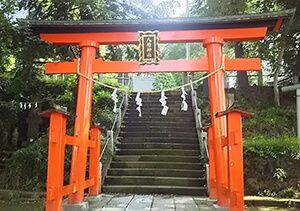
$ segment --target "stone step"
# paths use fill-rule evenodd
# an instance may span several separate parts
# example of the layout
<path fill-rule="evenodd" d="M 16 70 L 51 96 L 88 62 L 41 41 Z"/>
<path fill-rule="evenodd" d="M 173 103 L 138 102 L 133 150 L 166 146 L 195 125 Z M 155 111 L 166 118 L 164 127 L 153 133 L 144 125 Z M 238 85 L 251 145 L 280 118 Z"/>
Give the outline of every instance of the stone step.
<path fill-rule="evenodd" d="M 169 143 L 173 144 L 171 143 L 195 144 L 199 144 L 198 140 L 197 138 L 185 137 L 146 137 L 118 137 L 117 141 L 118 140 L 121 143 Z"/>
<path fill-rule="evenodd" d="M 134 126 L 138 124 L 138 125 L 143 126 L 151 126 L 149 125 L 156 126 L 171 126 L 175 125 L 179 126 L 179 127 L 183 125 L 187 126 L 191 126 L 195 127 L 195 121 L 191 119 L 188 119 L 182 118 L 180 122 L 180 120 L 173 121 L 169 121 L 166 117 L 162 118 L 150 119 L 145 119 L 141 117 L 139 118 L 132 119 L 124 118 L 123 123 L 124 126 Z"/>
<path fill-rule="evenodd" d="M 146 126 L 122 126 L 121 129 L 122 131 L 127 132 L 143 131 L 146 132 L 148 131 L 155 132 L 159 131 L 165 133 L 171 131 L 182 132 L 186 132 L 195 133 L 197 132 L 195 127 L 181 126 L 183 127 L 173 127 L 157 126 L 153 126 L 150 125 Z"/>
<path fill-rule="evenodd" d="M 159 99 L 151 100 L 145 100 L 143 99 L 142 103 L 142 107 L 147 108 L 155 108 L 162 107 L 161 102 L 159 102 Z M 178 99 L 174 100 L 167 99 L 167 106 L 170 108 L 174 109 L 179 108 L 181 107 L 182 99 Z M 135 99 L 134 101 L 128 101 L 128 108 L 136 108 L 137 106 Z M 185 100 L 185 101 L 191 108 L 192 102 L 191 100 Z"/>
<path fill-rule="evenodd" d="M 116 151 L 116 155 L 169 155 L 188 156 L 198 156 L 200 155 L 199 150 L 178 150 L 172 149 L 174 150 L 166 149 L 121 149 L 123 150 L 118 150 Z"/>
<path fill-rule="evenodd" d="M 154 111 L 158 111 L 162 109 L 162 105 L 160 104 L 155 103 L 151 102 L 152 103 L 143 103 L 142 108 L 141 106 L 142 111 L 149 111 L 153 112 Z M 168 112 L 185 112 L 183 111 L 181 109 L 181 102 L 176 102 L 178 103 L 167 103 L 167 105 L 169 108 Z M 129 104 L 127 108 L 129 109 L 126 111 L 131 111 L 136 110 L 137 106 L 136 104 Z M 187 101 L 188 105 L 188 110 L 186 112 L 192 112 L 192 104 L 188 102 Z"/>
<path fill-rule="evenodd" d="M 121 144 L 117 144 L 117 148 L 122 150 L 123 149 L 178 149 L 193 150 L 197 150 L 199 149 L 199 145 L 197 144 L 187 144 L 171 143 L 173 144 L 167 143 L 119 143 Z"/>
<path fill-rule="evenodd" d="M 157 112 L 155 113 L 161 112 L 162 108 L 162 106 L 160 105 L 152 104 L 146 105 L 142 104 L 144 105 L 141 107 L 142 115 L 145 112 L 152 113 Z M 192 109 L 191 104 L 188 104 L 188 110 L 186 111 L 182 111 L 181 108 L 181 104 L 175 105 L 177 106 L 167 104 L 168 108 L 169 106 L 168 113 L 194 113 Z M 127 112 L 132 112 L 136 111 L 137 105 L 133 105 L 128 107 Z"/>
<path fill-rule="evenodd" d="M 127 176 L 148 176 L 167 177 L 183 177 L 196 178 L 205 176 L 205 172 L 202 168 L 202 170 L 197 170 L 177 169 L 162 169 L 154 168 L 156 169 L 150 168 L 143 168 L 145 169 L 137 168 L 109 168 L 108 171 L 108 175 L 113 176 L 120 176 L 118 175 Z"/>
<path fill-rule="evenodd" d="M 161 105 L 160 98 L 160 97 L 158 98 L 152 98 L 146 99 L 148 98 L 142 98 L 142 103 L 143 107 L 145 105 L 149 105 L 154 104 Z M 180 97 L 179 98 L 177 97 L 172 98 L 174 97 L 166 99 L 168 105 L 169 104 L 174 104 L 172 105 L 178 104 L 182 104 L 180 103 L 184 100 Z M 128 101 L 128 105 L 132 105 L 136 104 L 136 103 L 135 99 L 131 99 Z M 192 99 L 190 98 L 186 98 L 186 100 L 185 100 L 188 104 L 192 104 Z"/>
<path fill-rule="evenodd" d="M 162 92 L 158 92 L 154 93 L 141 93 L 140 96 L 146 98 L 159 97 L 160 99 L 161 93 Z M 176 96 L 180 97 L 182 93 L 181 91 L 166 91 L 165 94 L 167 96 Z M 130 99 L 135 99 L 136 95 L 136 93 L 134 93 L 130 95 Z M 190 92 L 186 90 L 187 93 L 186 97 L 190 97 Z"/>
<path fill-rule="evenodd" d="M 125 116 L 124 118 L 125 124 L 129 121 L 135 121 L 146 122 L 150 125 L 152 121 L 158 122 L 156 121 L 167 122 L 182 122 L 180 123 L 189 122 L 195 122 L 194 120 L 194 116 L 189 116 L 191 117 L 185 116 L 184 117 L 178 116 L 167 116 L 169 115 L 163 116 L 161 115 L 143 116 L 143 113 L 141 117 L 137 116 L 139 115 Z"/>
<path fill-rule="evenodd" d="M 110 167 L 113 168 L 149 168 L 168 169 L 179 169 L 198 170 L 202 170 L 205 168 L 203 164 L 197 163 L 176 162 L 128 162 L 112 161 Z"/>
<path fill-rule="evenodd" d="M 156 110 L 151 110 L 143 109 L 142 107 L 142 117 L 146 117 L 159 116 L 166 117 L 161 115 L 162 107 Z M 178 111 L 179 112 L 173 111 L 168 111 L 167 116 L 170 117 L 178 116 L 183 117 L 190 117 L 188 118 L 194 117 L 194 114 L 192 112 Z M 130 110 L 126 112 L 125 116 L 128 117 L 138 115 L 139 113 L 135 108 L 134 110 Z"/>
<path fill-rule="evenodd" d="M 148 102 L 152 101 L 160 103 L 160 101 L 159 101 L 161 97 L 159 94 L 159 96 L 149 97 L 145 97 L 141 96 L 142 100 L 142 102 Z M 183 100 L 180 95 L 174 96 L 169 96 L 171 95 L 167 96 L 166 94 L 167 99 L 167 103 L 169 100 L 170 104 L 172 102 L 182 101 Z M 131 103 L 136 103 L 135 98 L 135 97 L 133 98 L 129 98 L 128 102 Z M 192 101 L 191 97 L 187 96 L 185 101 Z"/>
<path fill-rule="evenodd" d="M 156 132 L 148 131 L 141 131 L 127 132 L 121 131 L 119 135 L 121 137 L 158 137 L 162 137 L 163 140 L 166 137 L 182 137 L 197 138 L 197 133 L 195 132 L 186 132 L 168 131 L 154 131 Z"/>
<path fill-rule="evenodd" d="M 200 156 L 179 156 L 161 155 L 122 155 L 118 156 L 114 156 L 113 158 L 113 161 L 135 161 L 133 162 L 142 161 L 161 162 L 185 162 L 194 163 L 198 163 L 202 160 L 198 157 Z"/>
<path fill-rule="evenodd" d="M 141 107 L 142 111 L 148 112 L 147 111 L 151 112 L 160 111 L 162 109 L 162 105 L 161 104 L 157 104 L 154 102 L 152 102 L 147 104 L 145 103 L 144 102 L 142 106 Z M 168 112 L 189 112 L 193 113 L 192 106 L 192 104 L 188 102 L 188 110 L 186 111 L 182 111 L 181 108 L 181 101 L 179 104 L 179 102 L 175 104 L 171 104 L 167 103 L 168 108 L 169 106 Z M 127 111 L 135 111 L 137 107 L 137 105 L 135 104 L 129 104 L 127 108 Z"/>
<path fill-rule="evenodd" d="M 123 123 L 123 128 L 124 126 L 131 127 L 148 127 L 150 126 L 155 127 L 159 126 L 157 127 L 195 127 L 195 122 L 190 121 L 180 122 L 166 122 L 156 121 L 158 122 L 152 121 L 148 121 L 150 122 L 144 121 L 126 121 L 124 125 Z"/>
<path fill-rule="evenodd" d="M 125 186 L 115 185 L 110 185 L 108 186 L 103 186 L 103 192 L 108 193 L 122 193 L 143 194 L 170 194 L 179 195 L 200 196 L 206 196 L 207 192 L 207 188 L 205 187 L 195 187 L 175 186 L 149 186 L 129 185 Z"/>
<path fill-rule="evenodd" d="M 105 185 L 141 185 L 162 186 L 187 186 L 198 187 L 202 187 L 206 186 L 206 181 L 205 177 L 198 178 L 168 177 L 138 176 L 107 176 L 105 180 Z"/>

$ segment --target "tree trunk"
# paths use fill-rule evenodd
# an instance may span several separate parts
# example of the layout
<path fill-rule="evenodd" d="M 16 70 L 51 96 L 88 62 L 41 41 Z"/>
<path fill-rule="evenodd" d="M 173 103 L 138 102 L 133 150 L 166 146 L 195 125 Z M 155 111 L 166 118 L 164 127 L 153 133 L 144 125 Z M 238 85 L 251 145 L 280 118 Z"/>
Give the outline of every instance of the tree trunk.
<path fill-rule="evenodd" d="M 257 80 L 258 84 L 258 86 L 263 86 L 263 71 L 262 70 L 258 72 Z"/>
<path fill-rule="evenodd" d="M 237 74 L 237 86 L 240 87 L 248 87 L 249 85 L 249 83 L 247 73 L 246 71 L 238 71 Z M 236 42 L 235 45 L 235 57 L 238 58 L 242 58 L 244 55 L 243 44 L 240 42 Z"/>
<path fill-rule="evenodd" d="M 274 74 L 273 85 L 274 98 L 274 102 L 276 106 L 280 106 L 280 97 L 278 85 L 278 80 L 282 65 L 283 57 L 286 45 L 285 41 L 283 39 L 281 42 L 281 49 L 279 53 L 277 65 L 275 67 L 276 69 Z"/>

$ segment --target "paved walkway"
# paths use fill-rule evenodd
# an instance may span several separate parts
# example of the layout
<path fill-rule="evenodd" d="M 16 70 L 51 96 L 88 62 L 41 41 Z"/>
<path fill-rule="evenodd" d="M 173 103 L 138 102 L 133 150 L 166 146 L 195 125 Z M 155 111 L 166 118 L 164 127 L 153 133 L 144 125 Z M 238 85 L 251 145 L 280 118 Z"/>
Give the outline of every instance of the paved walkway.
<path fill-rule="evenodd" d="M 101 200 L 96 204 L 95 203 L 93 207 L 89 207 L 91 211 L 176 211 L 199 211 L 199 210 L 203 211 L 214 210 L 212 206 L 212 202 L 205 198 L 192 197 L 186 196 L 177 196 L 155 195 L 116 195 L 102 194 Z"/>

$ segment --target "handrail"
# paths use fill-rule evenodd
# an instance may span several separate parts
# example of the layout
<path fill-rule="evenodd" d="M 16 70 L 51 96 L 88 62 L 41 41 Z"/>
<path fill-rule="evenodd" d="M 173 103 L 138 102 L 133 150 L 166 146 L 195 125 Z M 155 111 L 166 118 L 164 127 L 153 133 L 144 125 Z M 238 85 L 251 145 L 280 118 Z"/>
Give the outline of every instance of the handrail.
<path fill-rule="evenodd" d="M 208 141 L 207 137 L 207 133 L 203 131 L 202 121 L 201 116 L 201 110 L 198 106 L 197 99 L 197 92 L 194 90 L 193 83 L 191 83 L 191 89 L 192 107 L 193 107 L 196 124 L 197 134 L 200 147 L 200 152 L 202 156 L 202 157 L 206 157 L 209 158 L 208 148 L 207 141 Z M 191 79 L 190 81 L 192 81 Z"/>
<path fill-rule="evenodd" d="M 129 91 L 132 83 L 132 79 L 130 77 L 129 79 L 126 87 L 126 91 L 125 94 L 122 99 L 114 119 L 114 121 L 110 130 L 107 131 L 107 138 L 108 136 L 109 140 L 107 140 L 101 152 L 100 159 L 101 160 L 107 148 L 108 144 L 110 144 L 112 153 L 114 153 L 114 151 L 115 139 L 117 138 L 119 134 L 122 121 L 122 120 L 125 115 L 127 109 L 128 103 Z"/>

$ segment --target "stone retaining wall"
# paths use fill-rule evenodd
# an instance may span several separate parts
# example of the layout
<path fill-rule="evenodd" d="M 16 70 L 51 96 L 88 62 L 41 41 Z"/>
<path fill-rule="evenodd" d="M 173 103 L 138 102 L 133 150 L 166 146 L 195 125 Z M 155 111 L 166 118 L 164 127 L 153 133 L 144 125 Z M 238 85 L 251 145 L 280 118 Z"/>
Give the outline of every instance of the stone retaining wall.
<path fill-rule="evenodd" d="M 289 196 L 284 196 L 284 192 L 291 187 L 296 190 L 296 192 L 300 193 L 300 161 L 292 158 L 265 158 L 254 155 L 246 154 L 248 155 L 244 155 L 244 175 L 245 195 L 253 195 L 276 196 L 291 197 Z"/>

